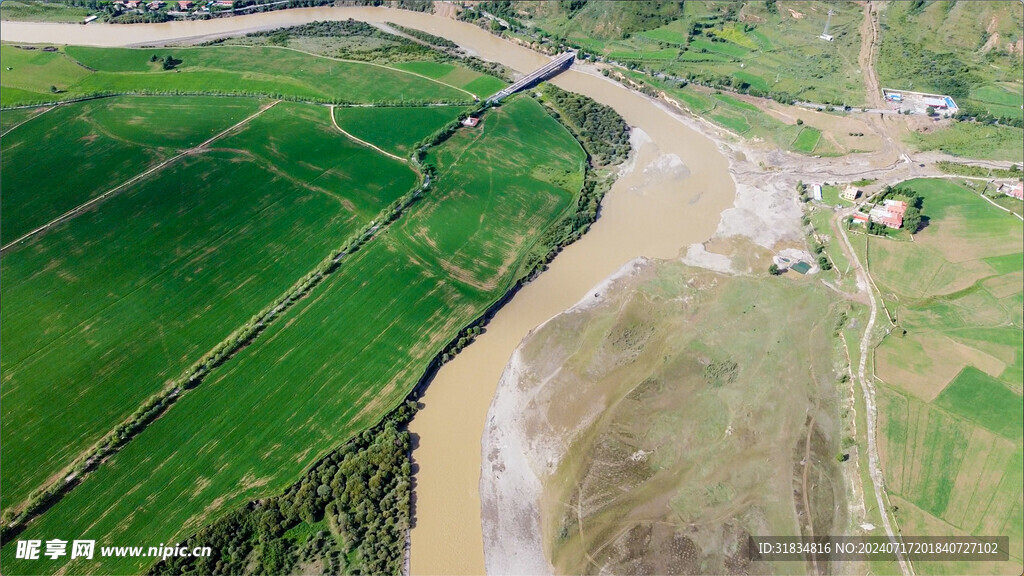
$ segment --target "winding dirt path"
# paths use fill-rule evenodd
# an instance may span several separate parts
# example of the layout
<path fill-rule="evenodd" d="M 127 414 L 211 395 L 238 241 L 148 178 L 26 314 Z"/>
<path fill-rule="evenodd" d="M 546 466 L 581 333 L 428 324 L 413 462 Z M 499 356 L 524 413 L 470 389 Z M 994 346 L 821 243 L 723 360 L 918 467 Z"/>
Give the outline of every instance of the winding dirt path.
<path fill-rule="evenodd" d="M 886 107 L 881 91 L 874 64 L 876 57 L 878 38 L 878 31 L 874 7 L 871 1 L 865 2 L 864 18 L 860 27 L 861 45 L 858 59 L 858 63 L 863 73 L 867 99 L 871 107 L 881 109 Z"/>
<path fill-rule="evenodd" d="M 135 183 L 173 163 L 183 157 L 196 153 L 205 149 L 208 145 L 249 122 L 262 114 L 280 102 L 276 100 L 261 107 L 258 111 L 232 126 L 220 132 L 196 146 L 185 150 L 174 156 L 165 160 L 96 197 L 68 211 L 47 223 L 0 247 L 0 254 L 18 244 L 61 223 L 74 218 L 91 207 L 105 200 Z"/>
<path fill-rule="evenodd" d="M 332 105 L 330 108 L 330 115 L 332 123 L 336 129 L 349 139 L 361 145 L 372 149 L 384 155 L 409 165 L 409 161 L 386 151 L 366 141 L 356 137 L 343 129 L 338 124 L 334 113 L 336 106 Z"/>
<path fill-rule="evenodd" d="M 876 431 L 877 408 L 875 402 L 875 391 L 873 382 L 866 375 L 866 362 L 871 346 L 871 338 L 878 312 L 878 307 L 871 287 L 872 283 L 853 248 L 842 222 L 849 211 L 838 212 L 835 218 L 835 227 L 839 230 L 843 248 L 854 267 L 858 280 L 858 286 L 862 292 L 866 292 L 870 306 L 870 313 L 860 344 L 860 353 L 857 377 L 865 400 L 867 427 L 865 433 L 867 437 L 869 470 L 882 523 L 890 542 L 898 544 L 899 540 L 893 531 L 885 502 L 889 500 L 885 490 L 881 466 L 877 448 Z M 914 572 L 911 563 L 897 550 L 897 558 L 903 576 L 913 576 Z"/>

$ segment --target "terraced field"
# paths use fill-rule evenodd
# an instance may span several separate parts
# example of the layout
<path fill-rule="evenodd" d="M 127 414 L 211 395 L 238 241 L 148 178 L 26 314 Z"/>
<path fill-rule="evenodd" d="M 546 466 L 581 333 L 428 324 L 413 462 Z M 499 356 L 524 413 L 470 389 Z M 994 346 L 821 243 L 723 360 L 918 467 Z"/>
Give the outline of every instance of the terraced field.
<path fill-rule="evenodd" d="M 1020 253 L 1024 230 L 1019 220 L 950 180 L 916 180 L 905 183 L 922 194 L 929 225 L 915 236 L 915 242 L 871 241 L 871 272 L 888 306 L 908 333 L 888 336 L 876 351 L 877 375 L 884 383 L 879 387 L 880 441 L 888 489 L 899 509 L 897 516 L 906 534 L 995 534 L 1011 536 L 1011 562 L 999 564 L 932 563 L 918 569 L 928 573 L 1019 573 L 1022 564 L 1024 525 L 1021 484 L 1024 477 L 1024 414 L 1021 384 L 1024 373 L 1024 289 L 1024 255 Z"/>
<path fill-rule="evenodd" d="M 283 48 L 264 46 L 221 46 L 196 48 L 144 49 L 69 47 L 57 52 L 46 52 L 5 45 L 0 49 L 5 65 L 13 69 L 5 72 L 0 105 L 7 106 L 64 100 L 93 94 L 134 92 L 260 95 L 340 103 L 366 103 L 384 101 L 469 103 L 473 94 L 457 87 L 382 65 L 332 59 Z M 164 70 L 162 60 L 169 56 L 180 63 L 171 70 Z M 254 63 L 260 63 L 256 73 Z"/>
<path fill-rule="evenodd" d="M 332 128 L 327 108 L 283 102 L 216 143 L 207 152 L 187 156 L 76 218 L 4 255 L 2 262 L 4 313 L 2 334 L 4 469 L 19 472 L 3 475 L 5 504 L 16 504 L 139 405 L 292 284 L 395 199 L 413 188 L 417 176 L 404 165 L 353 143 Z M 105 115 L 117 115 L 120 99 L 65 107 L 95 123 Z M 111 131 L 133 131 L 132 116 L 124 115 Z M 157 135 L 169 115 L 145 124 Z M 61 159 L 53 154 L 47 169 L 59 170 Z M 60 116 L 52 112 L 36 121 L 60 121 Z"/>
<path fill-rule="evenodd" d="M 340 268 L 257 339 L 191 392 L 25 531 L 23 538 L 45 537 L 58 531 L 85 535 L 103 542 L 130 542 L 141 533 L 156 541 L 175 542 L 233 506 L 262 495 L 279 492 L 320 456 L 377 420 L 405 396 L 443 346 L 499 298 L 520 278 L 535 242 L 572 205 L 582 183 L 583 151 L 570 135 L 534 101 L 520 97 L 487 114 L 480 128 L 460 130 L 426 160 L 439 168 L 436 183 L 405 215 L 344 261 Z M 109 558 L 74 568 L 94 573 L 134 573 L 145 566 L 132 559 Z M 251 141 L 266 141 L 265 155 L 286 154 L 285 142 L 266 132 L 240 135 L 231 147 L 241 147 Z M 311 230 L 322 237 L 325 225 L 312 223 L 289 228 L 290 234 Z M 50 572 L 65 564 L 41 559 L 31 569 Z M 4 565 L 17 569 L 11 545 L 4 548 Z M 371 173 L 395 172 L 394 168 L 377 167 Z M 294 141 L 294 150 L 304 150 L 305 143 Z M 310 211 L 324 208 L 308 200 Z"/>
<path fill-rule="evenodd" d="M 626 64 L 634 63 L 645 68 L 682 77 L 694 76 L 706 81 L 770 92 L 785 92 L 796 98 L 819 102 L 843 102 L 855 105 L 865 102 L 862 76 L 857 64 L 861 40 L 859 30 L 864 8 L 851 2 L 811 3 L 786 0 L 772 3 L 758 2 L 732 3 L 709 1 L 689 1 L 683 4 L 681 17 L 667 22 L 635 23 L 629 31 L 616 27 L 615 14 L 608 16 L 600 11 L 623 12 L 627 15 L 637 10 L 628 4 L 594 2 L 569 16 L 563 5 L 521 2 L 521 8 L 532 13 L 535 17 L 524 19 L 542 29 L 590 51 Z M 833 43 L 819 39 L 827 19 L 829 9 L 834 9 L 830 24 Z"/>

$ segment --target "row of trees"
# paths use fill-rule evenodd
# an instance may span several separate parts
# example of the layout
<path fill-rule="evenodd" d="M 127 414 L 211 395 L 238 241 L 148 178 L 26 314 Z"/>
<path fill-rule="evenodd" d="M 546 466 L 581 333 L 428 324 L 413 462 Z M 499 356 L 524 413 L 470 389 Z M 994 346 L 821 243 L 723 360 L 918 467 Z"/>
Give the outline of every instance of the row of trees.
<path fill-rule="evenodd" d="M 458 48 L 458 45 L 444 37 L 438 36 L 412 28 L 407 27 L 391 22 L 385 22 L 388 26 L 427 43 L 433 46 L 452 49 Z"/>
<path fill-rule="evenodd" d="M 235 574 L 246 573 L 276 575 L 290 573 L 299 561 L 322 561 L 324 573 L 375 574 L 401 574 L 407 533 L 411 520 L 411 466 L 408 456 L 411 449 L 411 439 L 406 426 L 418 408 L 415 402 L 406 401 L 372 429 L 363 432 L 313 466 L 305 476 L 280 495 L 252 503 L 203 528 L 184 542 L 187 547 L 209 546 L 213 553 L 211 557 L 175 557 L 157 563 L 149 572 L 150 576 L 192 574 Z M 319 530 L 304 543 L 288 532 L 303 524 L 323 524 L 326 529 Z"/>

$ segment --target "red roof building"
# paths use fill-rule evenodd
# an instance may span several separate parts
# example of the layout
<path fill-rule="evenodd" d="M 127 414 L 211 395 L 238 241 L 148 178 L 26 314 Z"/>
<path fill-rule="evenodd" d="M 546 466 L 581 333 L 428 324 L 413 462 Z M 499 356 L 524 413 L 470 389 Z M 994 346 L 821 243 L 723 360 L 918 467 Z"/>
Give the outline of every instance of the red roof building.
<path fill-rule="evenodd" d="M 1013 197 L 1017 199 L 1024 200 L 1024 185 L 1019 183 L 1014 186 L 1007 189 L 1005 193 L 1007 195 Z"/>
<path fill-rule="evenodd" d="M 188 10 L 193 6 L 193 2 L 190 0 L 180 0 L 177 2 L 179 10 Z"/>
<path fill-rule="evenodd" d="M 853 214 L 853 223 L 867 223 L 869 220 L 869 215 L 858 211 Z"/>
<path fill-rule="evenodd" d="M 886 199 L 882 206 L 877 206 L 871 210 L 869 214 L 870 220 L 895 229 L 901 228 L 903 224 L 903 218 L 908 206 L 906 202 Z"/>

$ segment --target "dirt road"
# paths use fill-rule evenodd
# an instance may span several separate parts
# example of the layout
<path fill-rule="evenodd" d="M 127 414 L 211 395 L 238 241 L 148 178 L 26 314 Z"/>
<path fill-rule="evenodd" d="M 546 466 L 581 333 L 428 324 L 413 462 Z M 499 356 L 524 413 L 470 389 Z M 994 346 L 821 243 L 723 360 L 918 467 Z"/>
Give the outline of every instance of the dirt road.
<path fill-rule="evenodd" d="M 857 375 L 865 401 L 867 425 L 865 432 L 867 436 L 869 471 L 883 526 L 890 541 L 896 545 L 899 541 L 892 528 L 886 504 L 888 497 L 885 491 L 884 481 L 876 441 L 877 413 L 874 384 L 866 375 L 867 356 L 871 351 L 871 341 L 878 310 L 877 302 L 871 288 L 871 283 L 865 268 L 861 264 L 841 220 L 846 217 L 847 212 L 840 212 L 835 216 L 834 228 L 839 230 L 844 251 L 853 265 L 857 275 L 859 289 L 867 294 L 870 307 L 870 312 L 860 344 L 860 354 Z M 897 557 L 903 576 L 913 576 L 914 572 L 911 563 L 897 550 Z"/>
<path fill-rule="evenodd" d="M 105 200 L 135 183 L 171 164 L 181 158 L 204 150 L 208 145 L 249 122 L 280 102 L 275 100 L 268 104 L 261 107 L 258 111 L 232 126 L 222 131 L 196 146 L 185 150 L 131 178 L 98 196 L 66 212 L 60 216 L 8 243 L 0 248 L 0 253 L 5 252 L 10 248 L 36 235 L 45 231 L 58 224 L 71 219 L 84 212 L 91 207 Z"/>

